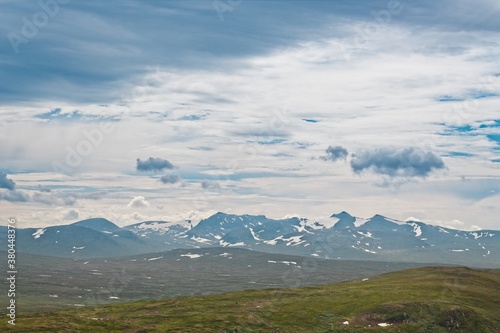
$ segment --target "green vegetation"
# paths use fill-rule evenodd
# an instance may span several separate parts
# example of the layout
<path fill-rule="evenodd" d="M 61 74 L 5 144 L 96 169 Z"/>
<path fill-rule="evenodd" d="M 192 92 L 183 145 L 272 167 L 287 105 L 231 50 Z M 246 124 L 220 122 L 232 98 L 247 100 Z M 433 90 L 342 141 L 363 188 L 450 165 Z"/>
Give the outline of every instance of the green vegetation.
<path fill-rule="evenodd" d="M 15 326 L 7 328 L 7 320 L 0 322 L 0 331 L 27 332 L 199 332 L 207 333 L 286 332 L 403 332 L 407 333 L 442 332 L 500 332 L 500 270 L 477 270 L 453 267 L 428 267 L 389 273 L 364 281 L 354 281 L 331 285 L 291 289 L 279 289 L 244 291 L 216 295 L 189 297 L 181 297 L 159 300 L 90 307 L 67 311 L 19 314 Z M 392 324 L 386 327 L 379 327 L 379 323 Z"/>
<path fill-rule="evenodd" d="M 426 266 L 424 264 L 333 260 L 325 260 L 278 254 L 263 253 L 233 248 L 207 248 L 203 249 L 177 250 L 165 252 L 122 257 L 81 259 L 62 258 L 24 254 L 20 254 L 17 259 L 19 272 L 17 279 L 16 301 L 18 313 L 63 310 L 86 306 L 96 306 L 162 298 L 205 295 L 253 289 L 284 288 L 330 284 L 369 277 L 389 272 Z M 5 295 L 9 286 L 5 279 L 0 285 L 0 293 Z M 201 256 L 194 259 L 184 256 L 187 252 Z M 297 263 L 288 265 L 278 262 Z"/>

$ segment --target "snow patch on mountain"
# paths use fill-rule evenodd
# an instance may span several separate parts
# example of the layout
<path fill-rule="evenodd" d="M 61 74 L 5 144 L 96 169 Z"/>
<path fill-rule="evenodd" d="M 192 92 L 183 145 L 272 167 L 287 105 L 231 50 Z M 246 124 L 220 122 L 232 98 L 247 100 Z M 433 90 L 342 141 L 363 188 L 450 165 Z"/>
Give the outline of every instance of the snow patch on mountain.
<path fill-rule="evenodd" d="M 310 228 L 314 230 L 318 230 L 325 229 L 326 227 L 325 225 L 320 223 L 321 222 L 316 221 L 308 225 Z"/>
<path fill-rule="evenodd" d="M 138 225 L 137 228 L 138 229 L 145 230 L 150 229 L 148 230 L 161 231 L 167 231 L 171 226 L 171 224 L 166 222 L 151 222 L 149 223 L 143 223 Z"/>
<path fill-rule="evenodd" d="M 439 232 L 446 233 L 448 234 L 450 232 L 440 227 L 437 228 L 439 228 Z"/>
<path fill-rule="evenodd" d="M 365 233 L 358 231 L 357 233 L 365 237 L 369 238 L 373 238 L 373 236 L 371 232 L 367 232 Z"/>
<path fill-rule="evenodd" d="M 222 240 L 220 240 L 219 243 L 221 246 L 226 247 L 231 247 L 244 246 L 247 245 L 243 242 L 239 242 L 233 243 L 226 242 Z"/>
<path fill-rule="evenodd" d="M 191 239 L 195 241 L 195 242 L 207 244 L 211 244 L 213 242 L 210 240 L 205 238 L 192 236 Z"/>
<path fill-rule="evenodd" d="M 74 249 L 70 252 L 73 253 L 75 253 L 76 250 L 82 250 L 86 247 L 85 246 L 81 246 L 79 247 L 73 246 L 72 248 Z"/>
<path fill-rule="evenodd" d="M 269 260 L 266 262 L 271 263 L 279 263 L 284 264 L 289 266 L 290 265 L 297 265 L 297 263 L 293 261 L 281 261 Z"/>
<path fill-rule="evenodd" d="M 287 246 L 294 246 L 299 245 L 305 242 L 306 241 L 300 239 L 304 236 L 302 235 L 300 236 L 296 236 L 290 237 L 286 239 L 282 239 L 287 242 L 286 245 Z"/>
<path fill-rule="evenodd" d="M 492 234 L 488 232 L 472 232 L 471 235 L 475 237 L 473 238 L 476 239 L 484 237 L 492 237 L 496 234 Z"/>
<path fill-rule="evenodd" d="M 328 229 L 333 227 L 340 219 L 336 217 L 332 216 L 333 217 L 322 217 L 316 220 L 319 224 L 320 225 L 321 225 Z M 311 224 L 310 226 L 312 227 Z"/>
<path fill-rule="evenodd" d="M 258 241 L 261 241 L 261 239 L 259 239 L 259 236 L 258 238 L 253 229 L 254 228 L 249 228 L 249 230 L 251 233 L 253 238 Z"/>
<path fill-rule="evenodd" d="M 233 243 L 226 246 L 233 247 L 239 246 L 243 246 L 247 245 L 243 242 L 236 242 L 238 243 Z"/>
<path fill-rule="evenodd" d="M 186 253 L 188 254 L 182 254 L 179 256 L 184 257 L 189 257 L 191 259 L 199 258 L 203 256 L 204 255 L 198 254 Z"/>
<path fill-rule="evenodd" d="M 38 239 L 39 238 L 45 233 L 46 229 L 42 228 L 41 229 L 37 229 L 32 235 L 34 239 Z"/>
<path fill-rule="evenodd" d="M 393 218 L 384 217 L 387 221 L 392 222 L 396 224 L 404 224 L 404 222 L 400 220 L 392 219 Z"/>
<path fill-rule="evenodd" d="M 362 226 L 368 221 L 367 219 L 355 217 L 354 225 L 358 228 Z"/>
<path fill-rule="evenodd" d="M 277 239 L 280 239 L 281 236 L 275 239 L 269 240 L 264 240 L 263 243 L 270 245 L 276 245 L 277 243 Z"/>
<path fill-rule="evenodd" d="M 422 235 L 422 231 L 420 226 L 416 223 L 407 223 L 413 227 L 413 232 L 415 233 L 415 237 L 420 237 Z"/>
<path fill-rule="evenodd" d="M 149 261 L 153 261 L 161 259 L 163 259 L 163 256 L 159 256 L 161 257 L 155 257 L 147 259 Z"/>

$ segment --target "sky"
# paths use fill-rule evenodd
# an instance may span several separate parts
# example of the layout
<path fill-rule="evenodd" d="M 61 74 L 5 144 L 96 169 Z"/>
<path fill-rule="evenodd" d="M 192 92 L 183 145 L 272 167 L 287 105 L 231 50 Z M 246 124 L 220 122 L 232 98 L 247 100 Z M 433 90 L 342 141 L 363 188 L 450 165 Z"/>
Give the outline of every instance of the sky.
<path fill-rule="evenodd" d="M 272 218 L 297 216 L 320 220 L 342 211 L 364 218 L 379 214 L 403 221 L 410 219 L 460 229 L 500 229 L 500 3 L 496 0 L 449 0 L 437 1 L 391 0 L 287 1 L 229 0 L 125 1 L 115 2 L 56 0 L 27 1 L 1 0 L 0 23 L 0 213 L 4 226 L 10 217 L 16 217 L 19 227 L 40 227 L 70 223 L 90 217 L 104 217 L 121 226 L 148 220 L 197 221 L 219 211 L 235 214 L 262 214 Z"/>

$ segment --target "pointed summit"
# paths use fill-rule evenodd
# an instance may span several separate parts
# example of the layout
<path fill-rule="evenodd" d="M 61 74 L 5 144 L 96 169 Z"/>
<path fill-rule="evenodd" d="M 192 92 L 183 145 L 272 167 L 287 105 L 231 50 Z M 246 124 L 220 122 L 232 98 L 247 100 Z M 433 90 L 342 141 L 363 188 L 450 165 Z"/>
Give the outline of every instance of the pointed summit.
<path fill-rule="evenodd" d="M 333 227 L 334 229 L 355 228 L 355 224 L 356 218 L 352 216 L 348 213 L 344 211 L 340 212 L 342 213 L 332 215 L 331 218 L 335 218 L 338 219 L 338 220 Z"/>
<path fill-rule="evenodd" d="M 382 215 L 376 214 L 366 222 L 363 226 L 364 229 L 377 230 L 390 230 L 395 229 L 399 227 L 399 224 L 396 223 Z"/>

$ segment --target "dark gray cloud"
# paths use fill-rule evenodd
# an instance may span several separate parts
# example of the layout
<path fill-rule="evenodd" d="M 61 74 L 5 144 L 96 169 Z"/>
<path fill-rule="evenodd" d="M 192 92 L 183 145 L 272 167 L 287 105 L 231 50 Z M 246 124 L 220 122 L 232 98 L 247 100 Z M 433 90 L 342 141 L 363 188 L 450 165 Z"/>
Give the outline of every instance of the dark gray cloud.
<path fill-rule="evenodd" d="M 210 191 L 218 191 L 220 190 L 220 186 L 218 182 L 214 181 L 205 180 L 203 181 L 202 181 L 201 185 L 203 189 L 206 189 Z"/>
<path fill-rule="evenodd" d="M 174 184 L 180 181 L 180 177 L 177 175 L 173 174 L 169 174 L 160 177 L 160 181 L 164 184 Z"/>
<path fill-rule="evenodd" d="M 221 1 L 223 14 L 215 8 L 212 1 L 148 1 L 130 0 L 118 6 L 110 6 L 105 3 L 71 1 L 68 5 L 60 1 L 46 23 L 38 27 L 33 24 L 33 16 L 45 15 L 49 1 L 2 1 L 2 27 L 4 43 L 0 43 L 0 52 L 7 66 L 0 67 L 0 97 L 3 101 L 20 102 L 46 99 L 99 103 L 119 99 L 121 89 L 117 89 L 118 82 L 134 83 L 140 69 L 138 65 L 182 68 L 208 68 L 218 66 L 226 70 L 235 58 L 268 54 L 274 49 L 283 49 L 312 38 L 331 38 L 333 28 L 340 38 L 347 34 L 341 22 L 360 22 L 364 34 L 357 37 L 364 43 L 367 26 L 375 29 L 387 10 L 388 0 L 377 0 L 361 2 L 341 1 L 266 1 L 266 7 L 259 1 L 246 1 L 240 6 L 238 1 Z M 449 32 L 462 28 L 465 21 L 471 30 L 497 32 L 500 26 L 492 1 L 462 0 L 459 7 L 453 0 L 405 3 L 403 13 L 388 18 L 409 26 L 442 27 Z M 106 52 L 94 52 L 101 45 L 107 45 Z M 32 26 L 36 33 L 22 32 Z M 339 28 L 331 23 L 333 18 Z"/>
<path fill-rule="evenodd" d="M 348 155 L 348 150 L 343 147 L 339 146 L 330 146 L 324 151 L 328 154 L 326 155 L 328 156 L 320 157 L 322 160 L 329 161 L 327 160 L 335 161 L 343 159 L 344 161 L 347 157 Z"/>
<path fill-rule="evenodd" d="M 320 33 L 323 26 L 329 25 L 330 16 L 323 9 L 319 10 L 309 1 L 286 3 L 282 1 L 270 1 L 263 7 L 260 2 L 249 1 L 240 7 L 235 0 L 228 5 L 222 23 L 212 1 L 169 1 L 161 2 L 132 0 L 114 8 L 99 3 L 71 2 L 67 4 L 59 3 L 55 12 L 42 27 L 33 26 L 33 15 L 45 14 L 42 5 L 51 2 L 10 1 L 2 4 L 2 34 L 4 43 L 0 43 L 0 53 L 8 65 L 1 68 L 0 95 L 2 102 L 51 99 L 102 103 L 120 98 L 116 82 L 133 82 L 140 69 L 138 65 L 184 68 L 206 68 L 217 64 L 226 69 L 230 64 L 224 60 L 242 56 L 264 54 L 276 47 L 285 47 L 311 34 L 311 28 Z M 37 32 L 32 35 L 23 34 L 24 16 Z M 95 52 L 97 45 L 107 45 L 107 52 Z M 329 12 L 338 13 L 338 8 L 327 2 Z M 281 33 L 262 34 L 262 31 L 276 30 Z M 13 41 L 12 33 L 23 42 Z M 313 14 L 315 18 L 314 23 L 309 19 Z M 294 17 L 293 24 L 289 19 L 290 15 Z M 36 65 L 31 59 L 37 59 Z M 263 38 L 256 39 L 256 34 Z"/>
<path fill-rule="evenodd" d="M 166 169 L 173 169 L 174 165 L 167 160 L 166 159 L 150 157 L 148 160 L 142 161 L 139 159 L 137 159 L 137 164 L 136 169 L 139 171 L 160 171 Z"/>
<path fill-rule="evenodd" d="M 6 188 L 4 189 L 14 190 L 16 185 L 14 181 L 8 178 L 7 179 L 7 174 L 3 173 L 5 172 L 0 171 L 0 188 Z"/>
<path fill-rule="evenodd" d="M 354 154 L 350 162 L 352 170 L 356 173 L 360 173 L 366 170 L 382 175 L 388 176 L 392 178 L 399 177 L 405 178 L 412 177 L 419 177 L 426 178 L 432 171 L 445 168 L 445 165 L 441 158 L 429 151 L 424 151 L 420 149 L 411 147 L 404 148 L 390 147 L 384 147 L 371 150 L 365 150 L 358 153 Z"/>

